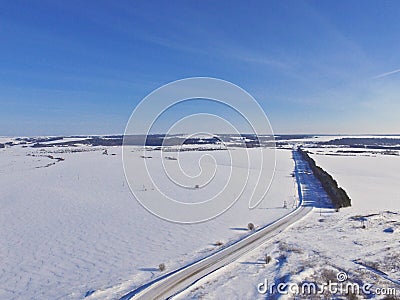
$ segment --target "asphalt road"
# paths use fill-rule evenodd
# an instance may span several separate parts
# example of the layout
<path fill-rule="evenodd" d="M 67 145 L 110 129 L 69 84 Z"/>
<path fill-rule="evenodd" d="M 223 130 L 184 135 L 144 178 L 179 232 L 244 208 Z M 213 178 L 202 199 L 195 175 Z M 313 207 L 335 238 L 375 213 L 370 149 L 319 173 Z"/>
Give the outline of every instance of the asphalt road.
<path fill-rule="evenodd" d="M 312 210 L 312 207 L 306 206 L 301 206 L 289 214 L 273 223 L 257 231 L 243 239 L 197 262 L 184 267 L 176 271 L 172 272 L 145 285 L 125 295 L 120 299 L 165 299 L 174 295 L 183 290 L 198 280 L 207 275 L 236 260 L 243 255 L 256 248 L 284 230 L 284 229 L 299 220 Z"/>

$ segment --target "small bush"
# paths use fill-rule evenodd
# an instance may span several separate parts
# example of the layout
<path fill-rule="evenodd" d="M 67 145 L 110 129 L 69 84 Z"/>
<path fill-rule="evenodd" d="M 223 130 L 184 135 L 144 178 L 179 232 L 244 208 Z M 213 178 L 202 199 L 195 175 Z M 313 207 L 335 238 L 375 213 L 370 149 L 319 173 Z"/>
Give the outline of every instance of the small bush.
<path fill-rule="evenodd" d="M 253 223 L 248 223 L 248 227 L 247 225 L 248 230 L 252 231 L 256 228 L 255 227 Z"/>
<path fill-rule="evenodd" d="M 159 266 L 159 269 L 162 273 L 166 268 L 164 262 L 163 264 L 162 262 Z"/>
<path fill-rule="evenodd" d="M 350 293 L 348 294 L 347 294 L 346 298 L 349 300 L 357 300 L 359 299 L 357 295 L 355 294 L 357 293 Z"/>
<path fill-rule="evenodd" d="M 280 242 L 279 245 L 279 250 L 283 252 L 291 252 L 299 254 L 301 254 L 304 252 L 299 248 L 292 244 L 288 244 L 284 242 Z"/>
<path fill-rule="evenodd" d="M 324 282 L 329 283 L 329 281 L 333 282 L 337 281 L 337 272 L 333 270 L 329 269 L 323 269 L 321 272 L 321 280 Z"/>
<path fill-rule="evenodd" d="M 272 259 L 271 256 L 267 255 L 265 257 L 265 264 L 269 264 L 270 263 Z"/>
<path fill-rule="evenodd" d="M 366 261 L 365 260 L 364 265 L 370 268 L 378 270 L 379 266 L 379 263 L 377 262 Z"/>

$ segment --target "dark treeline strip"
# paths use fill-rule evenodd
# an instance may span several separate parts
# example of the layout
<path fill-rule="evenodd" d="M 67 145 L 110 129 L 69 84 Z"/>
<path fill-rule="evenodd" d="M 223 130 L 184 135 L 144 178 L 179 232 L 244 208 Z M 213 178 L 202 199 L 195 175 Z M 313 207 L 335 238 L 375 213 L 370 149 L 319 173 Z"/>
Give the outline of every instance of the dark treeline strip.
<path fill-rule="evenodd" d="M 351 206 L 351 200 L 347 194 L 342 188 L 338 186 L 337 182 L 333 178 L 332 176 L 320 167 L 316 165 L 315 161 L 308 154 L 308 153 L 300 148 L 297 149 L 301 154 L 304 160 L 308 162 L 311 169 L 314 175 L 320 182 L 326 192 L 330 198 L 334 207 L 334 208 L 338 209 L 343 207 L 347 207 Z"/>
<path fill-rule="evenodd" d="M 376 137 L 362 138 L 356 138 L 358 137 L 350 138 L 342 138 L 324 142 L 320 142 L 317 144 L 322 145 L 346 146 L 355 147 L 366 147 L 371 146 L 369 147 L 386 146 L 398 146 L 400 143 L 400 139 L 398 136 L 394 136 L 391 138 Z"/>
<path fill-rule="evenodd" d="M 77 136 L 37 137 L 23 137 L 14 139 L 21 145 L 31 143 L 33 148 L 72 146 L 82 145 L 103 146 L 119 146 L 123 145 L 140 146 L 165 146 L 188 145 L 195 145 L 227 143 L 232 146 L 252 148 L 255 147 L 274 147 L 282 144 L 275 142 L 280 140 L 301 139 L 313 136 L 305 135 L 267 135 L 247 134 L 244 133 L 240 134 L 218 134 L 206 138 L 192 137 L 185 137 L 180 134 L 156 134 L 142 135 L 138 134 L 134 135 L 117 135 L 95 136 Z M 65 137 L 71 139 L 76 138 L 80 140 L 75 140 L 62 141 Z M 285 142 L 281 145 L 287 145 L 288 142 Z M 15 145 L 11 141 L 10 146 Z"/>
<path fill-rule="evenodd" d="M 84 139 L 75 141 L 61 141 L 63 137 L 45 138 L 32 138 L 20 139 L 21 143 L 34 143 L 31 147 L 37 148 L 58 146 L 56 147 L 81 145 L 102 146 L 119 146 L 123 145 L 140 146 L 168 146 L 191 145 L 220 144 L 223 144 L 227 142 L 230 144 L 237 142 L 238 146 L 244 146 L 249 148 L 256 147 L 260 147 L 260 141 L 257 136 L 244 135 L 240 136 L 240 140 L 235 139 L 236 136 L 222 135 L 221 137 L 213 136 L 204 138 L 192 137 L 184 137 L 172 135 L 155 134 L 153 135 L 136 135 L 114 136 L 88 136 Z M 274 146 L 272 137 L 263 137 L 263 146 Z M 57 141 L 57 143 L 50 143 L 53 141 Z"/>

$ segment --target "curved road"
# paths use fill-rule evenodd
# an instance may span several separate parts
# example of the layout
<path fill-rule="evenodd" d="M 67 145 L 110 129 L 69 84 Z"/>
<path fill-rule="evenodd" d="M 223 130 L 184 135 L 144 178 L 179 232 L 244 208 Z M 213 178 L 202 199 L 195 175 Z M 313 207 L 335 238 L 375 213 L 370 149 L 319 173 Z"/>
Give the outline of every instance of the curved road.
<path fill-rule="evenodd" d="M 256 248 L 284 230 L 289 226 L 299 220 L 313 209 L 309 206 L 303 206 L 302 192 L 300 186 L 298 166 L 295 157 L 295 174 L 299 189 L 300 206 L 287 215 L 279 219 L 271 224 L 259 229 L 252 234 L 217 252 L 196 262 L 183 267 L 158 278 L 130 292 L 121 298 L 121 300 L 132 299 L 165 299 L 175 295 L 205 276 L 223 267 L 236 260 L 243 255 Z"/>

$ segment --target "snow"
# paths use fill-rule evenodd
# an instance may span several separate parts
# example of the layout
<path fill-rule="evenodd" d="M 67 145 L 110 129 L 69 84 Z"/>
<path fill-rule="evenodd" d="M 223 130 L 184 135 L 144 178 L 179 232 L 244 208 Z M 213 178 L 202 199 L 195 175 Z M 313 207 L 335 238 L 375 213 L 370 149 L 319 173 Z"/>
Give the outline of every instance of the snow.
<path fill-rule="evenodd" d="M 0 136 L 0 143 L 5 143 L 13 141 L 13 138 L 9 137 L 4 137 Z"/>
<path fill-rule="evenodd" d="M 88 139 L 88 137 L 63 137 L 57 140 L 54 140 L 44 141 L 40 143 L 45 145 L 48 144 L 57 144 L 69 142 L 80 142 Z"/>
<path fill-rule="evenodd" d="M 2 262 L 0 270 L 0 299 L 81 299 L 86 295 L 93 299 L 114 298 L 162 274 L 156 268 L 161 263 L 165 263 L 168 271 L 211 253 L 220 247 L 215 244 L 220 241 L 225 245 L 249 233 L 245 229 L 249 221 L 258 226 L 268 223 L 288 213 L 293 207 L 296 191 L 292 174 L 294 166 L 290 151 L 277 150 L 277 169 L 272 186 L 265 200 L 256 209 L 249 211 L 246 197 L 252 192 L 248 189 L 235 205 L 223 215 L 208 222 L 192 225 L 181 225 L 165 221 L 149 213 L 135 200 L 124 178 L 121 159 L 121 147 L 80 147 L 24 148 L 18 145 L 0 150 L 0 258 Z M 182 164 L 190 163 L 195 152 L 181 152 Z M 207 154 L 219 156 L 222 151 L 211 151 Z M 287 201 L 290 209 L 282 209 L 283 201 Z M 65 159 L 59 162 L 47 156 Z M 136 161 L 142 160 L 138 150 Z M 103 155 L 104 148 L 108 150 L 108 155 Z M 203 156 L 208 151 L 201 151 Z"/>
<path fill-rule="evenodd" d="M 395 288 L 396 296 L 400 295 L 400 245 L 399 241 L 400 227 L 400 202 L 398 189 L 400 160 L 398 156 L 377 155 L 361 156 L 350 156 L 312 155 L 316 162 L 331 174 L 348 193 L 352 199 L 353 206 L 336 212 L 332 209 L 315 207 L 310 214 L 271 240 L 235 262 L 209 275 L 178 295 L 173 299 L 264 299 L 270 296 L 260 294 L 257 289 L 259 283 L 277 284 L 281 282 L 300 284 L 304 281 L 322 284 L 327 281 L 338 282 L 336 277 L 339 272 L 347 272 L 348 282 L 361 284 L 372 283 L 372 293 L 379 288 Z M 314 196 L 323 199 L 326 195 L 322 190 L 311 189 Z M 294 295 L 281 295 L 275 294 L 275 298 L 293 299 Z M 303 191 L 310 190 L 311 181 L 301 185 Z M 371 298 L 384 299 L 385 295 L 373 294 Z M 271 256 L 271 263 L 265 264 L 265 254 Z M 342 295 L 340 299 L 347 299 L 346 295 Z M 367 297 L 362 293 L 360 299 Z"/>
<path fill-rule="evenodd" d="M 400 248 L 398 240 L 390 233 L 383 232 L 387 225 L 395 221 L 399 224 L 400 216 L 388 213 L 370 217 L 366 229 L 362 229 L 359 221 L 351 220 L 347 212 L 332 213 L 332 211 L 315 209 L 312 213 L 302 220 L 268 242 L 230 265 L 215 272 L 199 281 L 191 287 L 173 298 L 176 299 L 265 299 L 266 295 L 260 294 L 257 289 L 258 284 L 268 281 L 269 285 L 280 282 L 299 284 L 303 282 L 315 282 L 321 285 L 329 280 L 337 283 L 336 274 L 344 271 L 348 276 L 348 282 L 357 282 L 361 285 L 368 283 L 373 285 L 372 292 L 377 288 L 396 288 L 398 296 L 400 292 L 400 286 L 395 284 L 400 280 L 399 256 Z M 269 264 L 265 264 L 264 258 L 268 254 L 272 259 Z M 281 299 L 293 299 L 293 295 L 281 295 Z M 375 294 L 374 298 L 381 299 L 385 297 Z M 379 276 L 379 272 L 385 272 L 385 276 Z M 347 299 L 343 296 L 335 299 Z M 361 294 L 360 299 L 367 298 Z M 326 300 L 330 295 L 325 295 Z M 279 295 L 275 294 L 277 299 Z"/>
<path fill-rule="evenodd" d="M 123 174 L 121 147 L 101 147 L 83 146 L 75 147 L 25 148 L 20 145 L 0 149 L 0 299 L 81 299 L 88 295 L 87 299 L 114 299 L 162 274 L 156 267 L 164 262 L 168 272 L 207 255 L 248 234 L 247 223 L 252 222 L 257 226 L 268 223 L 290 212 L 296 202 L 297 192 L 293 176 L 294 166 L 291 150 L 278 149 L 276 153 L 277 163 L 275 177 L 266 199 L 254 210 L 248 210 L 248 199 L 254 179 L 250 178 L 250 185 L 236 204 L 224 214 L 208 222 L 188 225 L 167 222 L 151 214 L 134 199 Z M 264 299 L 267 295 L 259 295 L 256 285 L 268 279 L 269 283 L 310 281 L 321 282 L 334 278 L 337 272 L 345 270 L 351 282 L 372 283 L 376 287 L 396 287 L 399 296 L 400 262 L 400 193 L 397 186 L 400 181 L 400 157 L 369 149 L 362 153 L 337 153 L 341 148 L 309 148 L 317 163 L 331 174 L 350 196 L 353 206 L 336 212 L 317 202 L 327 197 L 313 179 L 301 184 L 305 200 L 316 206 L 312 213 L 271 240 L 233 263 L 207 276 L 179 295 L 175 299 Z M 157 174 L 160 161 L 171 166 L 177 162 L 164 156 L 178 157 L 183 169 L 191 176 L 197 175 L 200 167 L 207 168 L 213 161 L 206 161 L 199 165 L 197 160 L 205 154 L 214 156 L 220 171 L 229 165 L 223 150 L 196 151 L 191 144 L 187 151 L 178 153 L 172 148 L 159 157 L 154 150 L 151 159 L 145 159 Z M 153 195 L 151 183 L 139 181 L 132 187 L 149 195 Z M 143 162 L 141 148 L 133 147 L 133 163 Z M 234 172 L 241 172 L 244 160 L 232 165 Z M 273 260 L 268 264 L 262 262 L 267 253 Z M 197 201 L 198 196 L 191 191 L 189 201 Z M 283 200 L 288 202 L 289 209 L 282 209 Z M 160 176 L 157 183 L 167 185 Z M 14 138 L 2 138 L 8 142 Z M 101 154 L 107 148 L 108 155 Z M 257 168 L 257 161 L 251 166 Z"/>
<path fill-rule="evenodd" d="M 360 155 L 354 156 L 347 156 L 311 155 L 319 166 L 328 171 L 337 181 L 339 185 L 345 189 L 352 201 L 352 206 L 350 210 L 353 210 L 362 213 L 367 213 L 385 210 L 391 210 L 400 211 L 400 193 L 397 187 L 400 181 L 400 160 L 398 156 L 384 155 L 377 155 L 371 156 L 364 156 Z"/>

